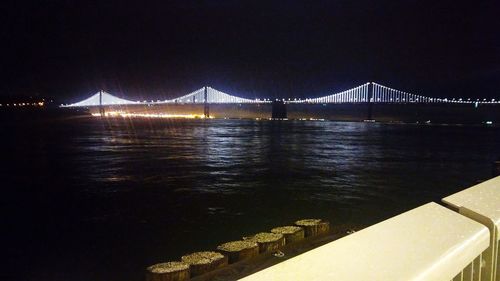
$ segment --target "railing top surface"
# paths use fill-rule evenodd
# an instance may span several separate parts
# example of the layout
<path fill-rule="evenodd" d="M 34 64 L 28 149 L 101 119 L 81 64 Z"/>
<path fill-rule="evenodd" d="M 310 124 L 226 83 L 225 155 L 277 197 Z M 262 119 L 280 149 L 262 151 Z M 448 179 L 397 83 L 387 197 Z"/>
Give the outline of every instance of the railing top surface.
<path fill-rule="evenodd" d="M 450 280 L 489 246 L 489 232 L 486 227 L 457 213 L 435 203 L 429 203 L 345 237 L 295 257 L 271 267 L 241 279 L 245 281 L 262 280 L 395 280 Z"/>
<path fill-rule="evenodd" d="M 456 208 L 465 208 L 489 219 L 495 225 L 498 230 L 500 230 L 500 175 L 494 178 L 476 185 L 447 197 L 442 201 Z M 497 238 L 500 240 L 500 234 Z"/>

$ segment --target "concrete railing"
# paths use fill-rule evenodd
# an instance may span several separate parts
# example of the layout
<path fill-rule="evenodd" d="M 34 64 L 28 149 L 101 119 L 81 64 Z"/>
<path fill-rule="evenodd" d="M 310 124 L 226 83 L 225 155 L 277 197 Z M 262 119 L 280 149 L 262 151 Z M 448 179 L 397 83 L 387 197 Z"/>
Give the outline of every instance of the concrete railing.
<path fill-rule="evenodd" d="M 500 274 L 499 270 L 500 266 L 499 251 L 500 237 L 499 233 L 500 227 L 500 176 L 474 186 L 445 198 L 442 201 L 458 211 L 459 213 L 484 225 L 490 230 L 490 245 L 483 255 L 484 261 L 484 268 L 481 280 L 494 281 L 500 281 Z"/>
<path fill-rule="evenodd" d="M 495 276 L 499 261 L 498 256 L 500 209 L 500 177 L 493 179 L 443 199 L 443 201 L 452 206 L 458 213 L 435 203 L 429 203 L 340 239 L 300 255 L 241 279 L 245 281 L 261 280 L 381 280 L 385 281 L 398 280 L 477 280 L 500 281 L 499 276 Z"/>

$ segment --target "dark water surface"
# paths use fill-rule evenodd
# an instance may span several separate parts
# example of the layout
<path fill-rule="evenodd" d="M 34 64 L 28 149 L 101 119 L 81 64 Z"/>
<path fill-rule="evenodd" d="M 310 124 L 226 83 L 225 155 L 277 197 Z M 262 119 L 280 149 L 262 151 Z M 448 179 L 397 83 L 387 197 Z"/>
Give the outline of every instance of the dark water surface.
<path fill-rule="evenodd" d="M 341 224 L 368 225 L 460 190 L 490 176 L 492 162 L 500 156 L 500 128 L 480 126 L 403 125 L 309 121 L 201 120 L 135 120 L 129 123 L 119 119 L 103 121 L 97 118 L 43 118 L 36 121 L 1 122 L 2 161 L 1 176 L 4 269 L 0 273 L 1 280 L 110 280 L 142 280 L 144 267 L 157 262 L 174 260 L 191 251 L 213 249 L 220 243 L 289 223 L 301 218 L 318 217 L 330 220 L 333 226 Z"/>

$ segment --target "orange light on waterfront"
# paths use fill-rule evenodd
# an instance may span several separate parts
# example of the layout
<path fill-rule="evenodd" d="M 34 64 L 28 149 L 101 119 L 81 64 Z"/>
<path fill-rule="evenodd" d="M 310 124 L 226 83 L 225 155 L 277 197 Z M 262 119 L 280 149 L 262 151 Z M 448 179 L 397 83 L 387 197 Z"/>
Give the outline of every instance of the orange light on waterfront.
<path fill-rule="evenodd" d="M 11 103 L 1 104 L 0 103 L 0 107 L 8 107 L 12 106 L 17 107 L 27 107 L 31 106 L 36 107 L 38 106 L 43 107 L 45 104 L 45 102 L 41 101 L 39 102 L 20 102 L 9 104 Z"/>
<path fill-rule="evenodd" d="M 110 112 L 105 112 L 105 117 L 121 117 L 125 118 L 129 117 L 142 118 L 172 118 L 199 119 L 213 118 L 213 116 L 209 117 L 205 117 L 204 115 L 190 114 L 172 114 L 158 113 L 154 114 L 148 113 L 128 113 L 116 111 L 108 111 Z M 99 117 L 102 115 L 99 113 L 92 113 L 92 116 Z"/>

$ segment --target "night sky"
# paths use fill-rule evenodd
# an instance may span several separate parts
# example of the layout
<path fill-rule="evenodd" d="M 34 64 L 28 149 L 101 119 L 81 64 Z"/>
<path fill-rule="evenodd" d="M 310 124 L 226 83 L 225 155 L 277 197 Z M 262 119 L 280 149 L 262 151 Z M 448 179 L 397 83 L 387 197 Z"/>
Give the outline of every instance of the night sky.
<path fill-rule="evenodd" d="M 225 1 L 221 0 L 201 1 L 90 1 L 57 0 L 53 1 L 13 1 L 2 4 L 1 21 L 2 52 L 0 96 L 36 95 L 53 97 L 62 102 L 72 102 L 90 95 L 102 88 L 114 94 L 134 99 L 173 98 L 207 85 L 226 92 L 248 98 L 285 97 L 312 97 L 325 95 L 370 81 L 428 96 L 447 97 L 500 98 L 499 82 L 500 74 L 500 1 Z"/>

